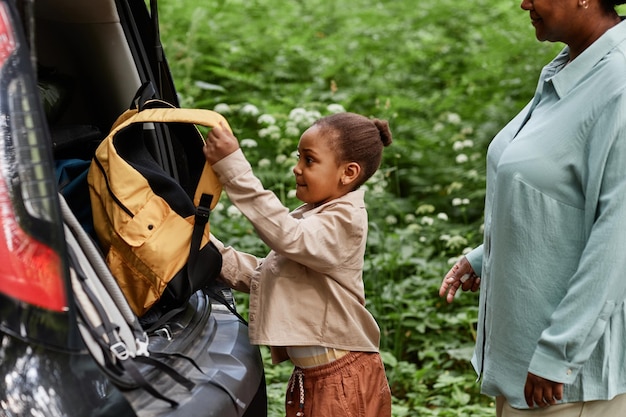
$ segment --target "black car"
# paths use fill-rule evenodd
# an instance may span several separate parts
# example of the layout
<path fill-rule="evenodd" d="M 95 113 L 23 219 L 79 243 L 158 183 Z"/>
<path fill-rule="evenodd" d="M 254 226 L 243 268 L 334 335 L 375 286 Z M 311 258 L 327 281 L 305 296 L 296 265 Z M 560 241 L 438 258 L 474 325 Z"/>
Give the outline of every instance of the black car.
<path fill-rule="evenodd" d="M 173 318 L 146 332 L 146 322 L 130 314 L 119 301 L 120 293 L 112 280 L 90 229 L 90 202 L 85 182 L 81 181 L 97 146 L 142 85 L 153 84 L 155 97 L 178 106 L 176 91 L 159 40 L 157 7 L 153 0 L 148 8 L 144 0 L 0 0 L 0 261 L 0 415 L 5 417 L 24 416 L 117 416 L 267 416 L 263 362 L 258 348 L 249 343 L 246 324 L 236 312 L 231 291 L 216 285 L 193 294 L 188 303 Z M 185 176 L 186 166 L 164 130 L 157 130 L 149 145 L 154 158 L 175 180 Z M 138 331 L 138 337 L 117 336 L 125 331 Z M 87 319 L 90 313 L 97 315 L 93 322 Z"/>

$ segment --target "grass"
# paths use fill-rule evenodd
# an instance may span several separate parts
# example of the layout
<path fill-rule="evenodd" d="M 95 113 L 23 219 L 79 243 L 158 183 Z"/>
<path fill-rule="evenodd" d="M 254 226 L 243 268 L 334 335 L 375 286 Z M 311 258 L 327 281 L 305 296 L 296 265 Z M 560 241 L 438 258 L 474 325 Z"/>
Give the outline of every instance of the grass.
<path fill-rule="evenodd" d="M 160 4 L 161 27 L 164 46 L 184 106 L 214 109 L 227 116 L 258 176 L 292 209 L 299 204 L 293 195 L 293 179 L 290 171 L 298 138 L 316 117 L 342 109 L 389 120 L 395 141 L 386 152 L 380 172 L 368 183 L 367 202 L 371 221 L 364 276 L 369 307 L 382 331 L 381 351 L 393 391 L 393 416 L 494 416 L 493 400 L 480 394 L 476 376 L 469 363 L 474 342 L 477 313 L 477 294 L 464 294 L 449 306 L 436 295 L 442 278 L 456 258 L 481 241 L 486 148 L 494 134 L 523 107 L 533 94 L 540 68 L 563 46 L 536 42 L 528 14 L 519 8 L 519 1 L 479 0 L 468 2 L 441 0 L 408 1 L 324 0 L 179 0 Z M 230 245 L 259 255 L 267 252 L 250 225 L 224 197 L 212 219 L 212 231 Z M 263 348 L 267 372 L 270 417 L 283 415 L 282 401 L 291 366 L 270 364 L 267 349 Z M 246 313 L 246 296 L 238 294 L 240 308 Z"/>

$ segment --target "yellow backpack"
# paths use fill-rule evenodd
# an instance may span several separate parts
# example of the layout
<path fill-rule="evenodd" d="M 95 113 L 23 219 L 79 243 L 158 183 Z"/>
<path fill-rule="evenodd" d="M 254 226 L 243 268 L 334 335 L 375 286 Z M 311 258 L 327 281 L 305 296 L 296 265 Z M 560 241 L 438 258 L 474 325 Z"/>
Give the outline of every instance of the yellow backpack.
<path fill-rule="evenodd" d="M 160 309 L 175 309 L 185 303 L 194 291 L 202 288 L 218 275 L 221 269 L 221 255 L 209 241 L 209 214 L 218 202 L 222 189 L 217 177 L 205 159 L 202 150 L 205 141 L 196 125 L 215 127 L 221 122 L 229 129 L 226 120 L 219 114 L 209 110 L 175 108 L 161 100 L 148 100 L 140 109 L 127 110 L 117 119 L 108 135 L 98 147 L 89 169 L 88 179 L 95 231 L 105 254 L 107 263 L 136 315 L 141 316 L 158 303 Z M 168 145 L 176 149 L 173 163 L 182 162 L 189 167 L 188 178 L 175 179 L 164 170 L 149 149 L 155 128 L 165 128 Z"/>

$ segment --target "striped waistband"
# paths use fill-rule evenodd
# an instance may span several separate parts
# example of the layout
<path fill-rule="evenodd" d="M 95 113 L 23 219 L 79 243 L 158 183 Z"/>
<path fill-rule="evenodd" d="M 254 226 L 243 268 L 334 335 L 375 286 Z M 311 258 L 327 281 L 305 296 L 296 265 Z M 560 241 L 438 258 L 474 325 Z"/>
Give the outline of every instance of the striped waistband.
<path fill-rule="evenodd" d="M 349 353 L 350 351 L 319 346 L 299 346 L 297 347 L 287 347 L 286 349 L 292 363 L 296 366 L 304 369 L 329 364 L 343 357 Z"/>

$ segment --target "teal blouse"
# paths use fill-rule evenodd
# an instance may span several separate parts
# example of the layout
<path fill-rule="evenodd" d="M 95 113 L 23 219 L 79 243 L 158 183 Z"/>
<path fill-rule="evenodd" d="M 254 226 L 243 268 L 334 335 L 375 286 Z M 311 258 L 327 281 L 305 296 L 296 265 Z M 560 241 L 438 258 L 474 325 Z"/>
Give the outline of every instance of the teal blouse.
<path fill-rule="evenodd" d="M 624 22 L 611 29 L 569 64 L 567 47 L 542 70 L 534 99 L 493 140 L 488 149 L 484 243 L 466 256 L 482 279 L 477 341 L 472 363 L 482 379 L 482 392 L 492 396 L 504 395 L 514 408 L 527 408 L 523 392 L 527 372 L 565 384 L 563 402 L 606 400 L 626 391 L 626 27 Z"/>

